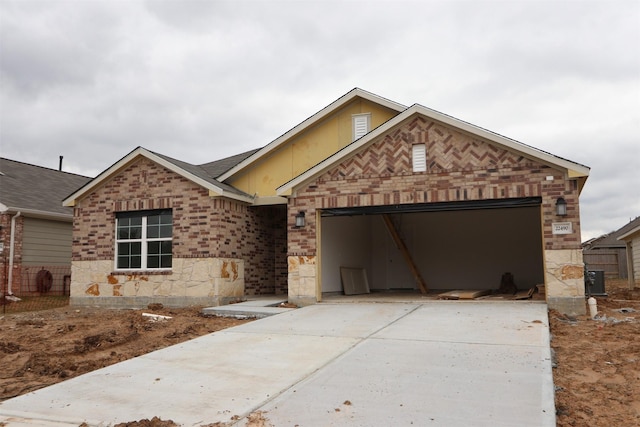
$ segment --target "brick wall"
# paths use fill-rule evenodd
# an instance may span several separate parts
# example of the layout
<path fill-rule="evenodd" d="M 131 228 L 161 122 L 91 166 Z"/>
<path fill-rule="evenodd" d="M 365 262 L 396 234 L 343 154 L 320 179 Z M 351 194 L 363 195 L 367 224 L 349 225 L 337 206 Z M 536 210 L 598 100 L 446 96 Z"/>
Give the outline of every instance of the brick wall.
<path fill-rule="evenodd" d="M 74 209 L 74 220 L 72 260 L 114 260 L 115 213 L 119 211 L 132 211 L 154 209 L 172 208 L 174 225 L 173 253 L 175 257 L 200 257 L 213 256 L 217 249 L 215 242 L 212 238 L 213 228 L 211 212 L 214 200 L 208 197 L 208 192 L 190 181 L 144 158 L 130 165 L 87 197 L 79 201 Z"/>
<path fill-rule="evenodd" d="M 280 289 L 283 285 L 275 280 L 277 269 L 286 269 L 286 258 L 283 254 L 280 261 L 276 260 L 276 241 L 283 242 L 275 230 L 284 230 L 284 220 L 285 210 L 268 207 L 249 207 L 242 203 L 225 199 L 209 197 L 207 190 L 145 158 L 140 158 L 119 173 L 84 199 L 80 200 L 74 209 L 73 252 L 72 257 L 73 261 L 114 260 L 115 212 L 170 208 L 173 210 L 173 258 L 241 258 L 245 260 L 245 290 L 249 294 L 274 293 L 277 282 Z"/>
<path fill-rule="evenodd" d="M 530 197 L 541 197 L 545 249 L 580 249 L 580 231 L 577 182 L 566 178 L 563 172 L 487 142 L 419 116 L 386 135 L 380 137 L 370 145 L 325 173 L 310 184 L 297 190 L 289 206 L 288 218 L 289 240 L 289 256 L 316 256 L 316 209 L 346 207 L 369 206 Z M 412 144 L 425 143 L 427 148 L 427 172 L 413 173 L 412 168 Z M 552 222 L 572 222 L 574 232 L 568 235 L 552 235 Z M 562 218 L 555 215 L 555 202 L 560 195 L 567 201 L 568 215 Z M 300 211 L 306 212 L 307 227 L 299 229 L 293 227 L 294 215 Z"/>

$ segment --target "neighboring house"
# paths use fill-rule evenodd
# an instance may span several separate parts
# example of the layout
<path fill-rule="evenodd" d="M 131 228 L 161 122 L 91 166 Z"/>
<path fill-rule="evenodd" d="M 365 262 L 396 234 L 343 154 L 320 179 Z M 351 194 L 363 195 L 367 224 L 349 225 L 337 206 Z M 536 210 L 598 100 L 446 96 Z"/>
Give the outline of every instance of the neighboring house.
<path fill-rule="evenodd" d="M 622 228 L 612 232 L 587 241 L 582 243 L 583 253 L 583 260 L 588 270 L 593 271 L 603 271 L 606 279 L 621 278 L 627 278 L 627 268 L 626 247 L 625 243 L 617 239 L 621 234 Z"/>
<path fill-rule="evenodd" d="M 511 272 L 520 290 L 544 283 L 548 306 L 567 313 L 585 312 L 582 251 L 580 244 L 579 196 L 590 169 L 417 104 L 408 107 L 356 88 L 260 149 L 212 163 L 193 165 L 138 147 L 63 201 L 65 206 L 74 207 L 74 235 L 71 294 L 73 304 L 140 306 L 156 301 L 169 305 L 222 304 L 247 295 L 285 294 L 290 302 L 302 305 L 321 301 L 324 294 L 341 294 L 347 285 L 358 285 L 362 291 L 412 291 L 468 289 L 498 289 L 503 273 Z"/>
<path fill-rule="evenodd" d="M 91 178 L 2 158 L 0 158 L 0 259 L 2 263 L 0 270 L 0 294 L 21 296 L 48 293 L 61 295 L 69 292 L 70 281 L 73 209 L 62 206 L 62 200 L 72 192 L 88 182 Z"/>
<path fill-rule="evenodd" d="M 618 239 L 626 244 L 626 254 L 628 273 L 629 288 L 632 289 L 635 287 L 636 283 L 640 282 L 640 217 L 638 217 L 620 229 Z"/>

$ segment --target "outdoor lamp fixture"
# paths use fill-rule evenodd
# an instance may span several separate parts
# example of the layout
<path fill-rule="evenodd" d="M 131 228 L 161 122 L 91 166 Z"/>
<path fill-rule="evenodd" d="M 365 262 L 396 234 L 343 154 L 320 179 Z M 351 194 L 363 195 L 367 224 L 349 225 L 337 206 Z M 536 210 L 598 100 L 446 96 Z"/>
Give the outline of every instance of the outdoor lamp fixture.
<path fill-rule="evenodd" d="M 556 214 L 559 216 L 566 216 L 567 214 L 567 203 L 563 197 L 559 197 L 556 201 Z"/>
<path fill-rule="evenodd" d="M 295 227 L 297 228 L 301 228 L 305 226 L 305 213 L 301 211 L 295 216 Z"/>

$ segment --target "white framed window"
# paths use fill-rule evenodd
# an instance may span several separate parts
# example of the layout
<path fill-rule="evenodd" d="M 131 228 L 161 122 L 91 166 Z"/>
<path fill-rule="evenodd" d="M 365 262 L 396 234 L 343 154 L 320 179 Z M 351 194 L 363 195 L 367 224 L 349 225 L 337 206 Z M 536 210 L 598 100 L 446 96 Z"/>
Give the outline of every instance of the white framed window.
<path fill-rule="evenodd" d="M 172 210 L 155 210 L 153 211 L 123 212 L 116 214 L 116 237 L 115 258 L 116 270 L 166 270 L 172 268 Z"/>
<path fill-rule="evenodd" d="M 370 129 L 371 113 L 367 113 L 365 114 L 357 114 L 352 116 L 352 128 L 353 142 L 368 133 Z"/>
<path fill-rule="evenodd" d="M 412 146 L 412 164 L 414 172 L 427 172 L 426 148 L 426 144 L 416 144 Z"/>

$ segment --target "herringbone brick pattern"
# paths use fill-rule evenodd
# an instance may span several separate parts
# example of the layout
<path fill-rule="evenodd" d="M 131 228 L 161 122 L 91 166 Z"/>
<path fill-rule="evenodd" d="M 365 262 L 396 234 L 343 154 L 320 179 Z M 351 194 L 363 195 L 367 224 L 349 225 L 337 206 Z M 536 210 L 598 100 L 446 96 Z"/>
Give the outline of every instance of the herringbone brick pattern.
<path fill-rule="evenodd" d="M 331 171 L 323 178 L 328 180 L 352 177 L 375 176 L 387 176 L 412 172 L 411 146 L 416 143 L 426 143 L 428 173 L 437 173 L 532 165 L 532 161 L 522 156 L 481 140 L 471 137 L 421 116 L 419 116 L 406 125 L 387 135 L 361 152 L 344 161 L 340 166 Z"/>
<path fill-rule="evenodd" d="M 333 170 L 329 173 L 330 179 L 349 177 L 380 175 L 391 175 L 410 170 L 411 166 L 411 154 L 409 150 L 409 146 L 401 140 L 387 137 L 380 141 L 375 143 L 364 151 L 357 154 L 343 162 L 340 167 Z"/>
<path fill-rule="evenodd" d="M 542 199 L 541 209 L 546 249 L 579 249 L 578 181 L 568 179 L 564 172 L 491 143 L 447 127 L 423 117 L 418 117 L 390 132 L 319 177 L 304 188 L 299 188 L 293 201 L 289 206 L 288 218 L 293 218 L 299 211 L 312 212 L 319 209 L 460 201 L 538 197 Z M 289 255 L 316 255 L 316 216 L 307 214 L 307 227 L 288 230 Z M 568 235 L 552 235 L 552 221 L 559 221 L 554 212 L 556 199 L 561 196 L 567 201 L 570 211 L 563 221 L 572 221 L 575 233 Z M 411 168 L 412 144 L 426 143 L 428 164 L 427 172 L 413 172 Z"/>

